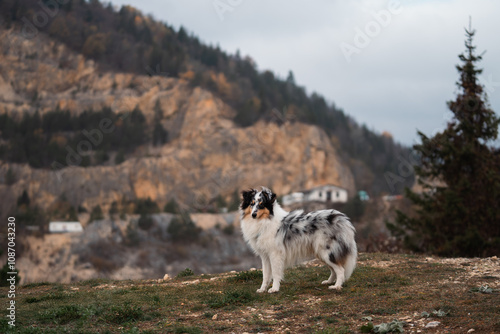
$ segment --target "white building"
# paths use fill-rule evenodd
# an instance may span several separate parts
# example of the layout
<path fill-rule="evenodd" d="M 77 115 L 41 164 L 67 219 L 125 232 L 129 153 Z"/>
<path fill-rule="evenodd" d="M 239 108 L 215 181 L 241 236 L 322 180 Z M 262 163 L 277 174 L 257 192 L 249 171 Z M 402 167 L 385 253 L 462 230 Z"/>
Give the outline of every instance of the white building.
<path fill-rule="evenodd" d="M 344 203 L 348 201 L 348 194 L 347 190 L 333 185 L 323 185 L 305 191 L 299 192 L 295 192 L 284 196 L 282 201 L 283 205 L 287 206 L 298 203 L 311 202 L 337 202 Z"/>
<path fill-rule="evenodd" d="M 78 222 L 50 222 L 49 225 L 49 232 L 52 233 L 61 233 L 78 232 L 82 232 L 83 230 L 82 225 Z"/>

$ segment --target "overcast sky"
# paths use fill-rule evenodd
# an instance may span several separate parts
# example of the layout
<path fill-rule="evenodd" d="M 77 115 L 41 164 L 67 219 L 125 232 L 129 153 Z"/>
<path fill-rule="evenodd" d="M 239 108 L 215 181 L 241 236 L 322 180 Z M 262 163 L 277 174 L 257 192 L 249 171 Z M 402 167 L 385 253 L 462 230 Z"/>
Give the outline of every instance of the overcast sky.
<path fill-rule="evenodd" d="M 475 41 L 479 53 L 487 50 L 480 65 L 484 70 L 482 77 L 492 109 L 500 114 L 500 19 L 500 0 L 416 0 L 412 1 L 382 0 L 316 0 L 312 1 L 292 0 L 111 0 L 116 5 L 129 4 L 176 28 L 182 26 L 208 44 L 217 45 L 231 54 L 239 49 L 242 56 L 248 55 L 256 61 L 259 70 L 271 70 L 280 77 L 286 78 L 288 71 L 292 69 L 297 84 L 305 87 L 308 93 L 317 92 L 360 122 L 379 132 L 388 131 L 400 142 L 409 145 L 417 141 L 417 129 L 429 135 L 442 129 L 451 115 L 446 106 L 446 102 L 455 98 L 458 75 L 454 65 L 459 63 L 458 55 L 464 51 L 464 27 L 468 26 L 471 15 L 473 28 L 477 30 Z"/>

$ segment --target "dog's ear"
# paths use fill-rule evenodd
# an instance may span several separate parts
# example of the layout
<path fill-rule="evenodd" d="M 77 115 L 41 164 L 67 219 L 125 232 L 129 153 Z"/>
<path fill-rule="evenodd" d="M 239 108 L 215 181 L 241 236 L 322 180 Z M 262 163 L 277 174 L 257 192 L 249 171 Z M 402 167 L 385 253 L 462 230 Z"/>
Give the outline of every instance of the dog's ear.
<path fill-rule="evenodd" d="M 251 190 L 246 190 L 242 191 L 242 196 L 241 209 L 244 209 L 248 207 L 249 206 L 257 191 L 254 189 L 249 189 Z"/>
<path fill-rule="evenodd" d="M 262 192 L 266 199 L 266 201 L 272 204 L 275 202 L 276 198 L 276 194 L 272 192 L 269 188 L 263 187 L 262 188 Z"/>
<path fill-rule="evenodd" d="M 275 193 L 271 193 L 271 198 L 270 199 L 271 203 L 274 203 L 276 200 L 276 194 Z"/>
<path fill-rule="evenodd" d="M 268 202 L 268 203 L 273 204 L 276 200 L 276 194 L 272 192 L 268 193 L 266 193 L 265 196 Z"/>

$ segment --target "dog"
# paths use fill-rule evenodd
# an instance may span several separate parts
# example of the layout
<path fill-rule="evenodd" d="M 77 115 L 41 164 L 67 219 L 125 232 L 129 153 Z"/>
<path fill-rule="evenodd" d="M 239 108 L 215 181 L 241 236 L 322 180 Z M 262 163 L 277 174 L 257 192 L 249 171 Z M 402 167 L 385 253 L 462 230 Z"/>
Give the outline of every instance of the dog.
<path fill-rule="evenodd" d="M 291 266 L 315 256 L 329 267 L 331 274 L 322 284 L 330 284 L 329 289 L 341 290 L 343 284 L 351 275 L 355 268 L 357 259 L 357 246 L 355 240 L 355 229 L 347 217 L 341 212 L 334 210 L 323 210 L 306 213 L 301 210 L 288 212 L 281 208 L 276 199 L 276 194 L 266 187 L 261 187 L 260 191 L 253 189 L 243 191 L 240 208 L 242 233 L 245 240 L 262 261 L 263 279 L 262 284 L 257 293 L 265 292 L 272 280 L 272 286 L 267 292 L 274 293 L 279 291 L 285 268 Z"/>

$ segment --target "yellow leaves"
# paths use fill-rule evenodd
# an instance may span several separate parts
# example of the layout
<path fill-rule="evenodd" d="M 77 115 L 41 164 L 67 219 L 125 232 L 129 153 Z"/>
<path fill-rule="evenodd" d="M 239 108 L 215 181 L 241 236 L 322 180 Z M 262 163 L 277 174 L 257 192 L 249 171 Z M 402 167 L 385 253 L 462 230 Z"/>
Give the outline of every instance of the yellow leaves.
<path fill-rule="evenodd" d="M 187 71 L 180 74 L 180 78 L 190 81 L 194 78 L 195 74 L 194 71 L 190 70 Z"/>
<path fill-rule="evenodd" d="M 232 95 L 232 86 L 227 80 L 227 79 L 223 73 L 219 73 L 217 74 L 211 71 L 210 75 L 211 79 L 216 83 L 217 89 L 220 94 L 224 96 L 229 97 Z"/>
<path fill-rule="evenodd" d="M 138 15 L 136 15 L 134 19 L 134 23 L 137 27 L 138 26 L 142 25 L 143 21 L 142 17 Z"/>
<path fill-rule="evenodd" d="M 60 135 L 53 135 L 50 142 L 53 143 L 57 144 L 59 147 L 63 147 L 67 144 L 67 140 L 64 136 Z"/>

